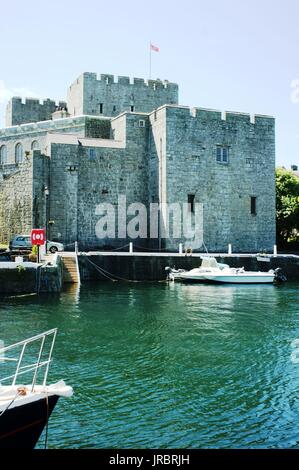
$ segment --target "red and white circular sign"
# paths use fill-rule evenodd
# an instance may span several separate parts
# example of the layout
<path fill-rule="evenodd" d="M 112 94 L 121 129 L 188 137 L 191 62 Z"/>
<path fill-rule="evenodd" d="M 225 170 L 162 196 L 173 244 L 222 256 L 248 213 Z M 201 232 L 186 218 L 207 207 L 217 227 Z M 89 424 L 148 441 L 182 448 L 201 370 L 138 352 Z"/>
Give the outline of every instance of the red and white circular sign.
<path fill-rule="evenodd" d="M 32 245 L 44 245 L 46 241 L 46 236 L 45 229 L 32 229 L 31 234 L 31 241 Z"/>

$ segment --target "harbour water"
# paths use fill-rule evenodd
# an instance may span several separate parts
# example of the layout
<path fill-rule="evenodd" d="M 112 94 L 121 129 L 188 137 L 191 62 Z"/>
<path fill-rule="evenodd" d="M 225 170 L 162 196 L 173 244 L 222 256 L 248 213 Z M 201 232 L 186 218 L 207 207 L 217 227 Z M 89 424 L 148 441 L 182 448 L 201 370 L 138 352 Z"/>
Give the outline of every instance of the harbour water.
<path fill-rule="evenodd" d="M 60 400 L 50 420 L 48 435 L 48 448 L 299 448 L 299 365 L 291 361 L 291 342 L 299 336 L 299 284 L 289 282 L 281 286 L 185 285 L 177 283 L 114 283 L 106 282 L 70 289 L 58 295 L 0 298 L 0 338 L 8 344 L 58 326 L 58 335 L 49 377 L 51 382 L 62 378 L 75 389 L 73 398 Z M 43 448 L 44 434 L 37 447 Z"/>

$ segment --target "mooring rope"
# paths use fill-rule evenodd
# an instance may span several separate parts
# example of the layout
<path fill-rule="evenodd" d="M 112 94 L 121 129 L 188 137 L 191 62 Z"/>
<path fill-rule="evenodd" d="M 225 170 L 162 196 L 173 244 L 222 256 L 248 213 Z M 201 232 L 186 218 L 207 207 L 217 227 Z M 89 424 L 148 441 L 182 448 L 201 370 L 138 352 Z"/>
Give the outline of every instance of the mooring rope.
<path fill-rule="evenodd" d="M 155 283 L 160 282 L 164 282 L 168 281 L 166 279 L 161 281 L 162 280 L 155 280 L 147 281 L 143 280 L 141 281 L 129 279 L 124 278 L 111 273 L 103 268 L 99 266 L 93 262 L 86 256 L 87 259 L 90 264 L 93 265 L 96 270 L 102 275 L 114 282 L 121 281 L 133 283 L 148 282 L 153 282 Z M 112 276 L 116 278 L 117 279 L 113 279 L 112 277 L 109 276 Z"/>
<path fill-rule="evenodd" d="M 2 412 L 0 414 L 0 418 L 1 418 L 3 414 L 7 411 L 14 402 L 19 395 L 21 394 L 19 389 L 18 388 L 16 395 L 14 397 L 4 410 L 2 410 Z"/>
<path fill-rule="evenodd" d="M 120 277 L 107 271 L 94 263 L 87 257 L 87 259 L 91 265 L 92 264 L 95 268 L 95 269 L 101 273 L 101 274 L 109 279 L 114 282 L 118 282 L 116 281 L 119 280 L 127 282 L 131 282 L 136 283 L 141 281 L 132 280 Z M 114 279 L 110 276 L 112 276 L 117 279 Z"/>

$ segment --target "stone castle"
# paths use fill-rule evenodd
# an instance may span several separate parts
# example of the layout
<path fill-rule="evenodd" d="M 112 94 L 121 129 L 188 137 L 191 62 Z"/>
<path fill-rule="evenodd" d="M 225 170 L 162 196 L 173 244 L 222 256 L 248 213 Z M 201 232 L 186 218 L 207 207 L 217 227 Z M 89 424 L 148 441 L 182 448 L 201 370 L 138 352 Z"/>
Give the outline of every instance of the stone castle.
<path fill-rule="evenodd" d="M 127 237 L 98 239 L 95 228 L 98 219 L 97 206 L 101 203 L 117 204 L 119 195 L 126 195 L 127 204 L 141 202 L 148 208 L 153 201 L 162 207 L 163 203 L 190 203 L 190 212 L 195 202 L 203 203 L 203 235 L 206 248 L 212 252 L 226 251 L 228 244 L 232 244 L 234 252 L 256 252 L 261 249 L 272 250 L 275 243 L 275 122 L 272 117 L 181 106 L 178 102 L 178 85 L 167 81 L 120 77 L 116 80 L 112 75 L 105 74 L 83 73 L 68 89 L 67 100 L 57 103 L 49 99 L 42 102 L 35 99 L 12 98 L 7 106 L 6 127 L 0 130 L 0 242 L 7 242 L 14 234 L 29 233 L 32 228 L 46 227 L 48 239 L 60 241 L 67 245 L 77 240 L 82 251 L 104 247 L 117 248 L 131 241 L 142 247 L 177 251 L 180 241 L 188 247 L 188 240 L 173 238 L 152 240 L 148 237 L 132 240 Z M 160 224 L 165 222 L 162 210 Z"/>

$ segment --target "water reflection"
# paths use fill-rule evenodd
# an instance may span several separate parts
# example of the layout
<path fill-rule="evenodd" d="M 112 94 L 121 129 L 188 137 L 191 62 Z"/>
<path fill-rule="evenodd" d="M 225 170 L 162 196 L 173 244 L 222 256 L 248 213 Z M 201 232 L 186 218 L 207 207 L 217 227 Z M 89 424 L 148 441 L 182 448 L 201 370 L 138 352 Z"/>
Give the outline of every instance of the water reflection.
<path fill-rule="evenodd" d="M 64 291 L 59 297 L 40 297 L 23 300 L 0 300 L 0 335 L 8 341 L 22 339 L 26 330 L 33 334 L 55 326 L 59 328 L 52 379 L 63 378 L 74 386 L 75 394 L 72 400 L 61 401 L 51 420 L 49 443 L 51 447 L 100 447 L 104 448 L 145 447 L 296 447 L 299 440 L 298 427 L 298 401 L 299 367 L 290 361 L 291 341 L 299 336 L 298 284 L 289 283 L 282 287 L 268 286 L 225 286 L 170 283 L 146 284 L 127 284 L 107 282 Z"/>

